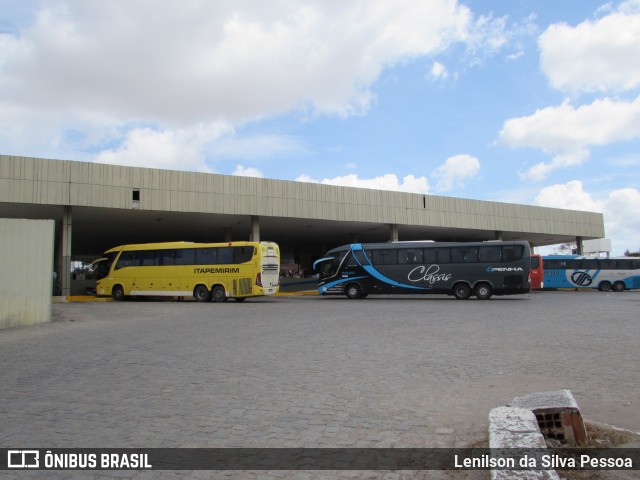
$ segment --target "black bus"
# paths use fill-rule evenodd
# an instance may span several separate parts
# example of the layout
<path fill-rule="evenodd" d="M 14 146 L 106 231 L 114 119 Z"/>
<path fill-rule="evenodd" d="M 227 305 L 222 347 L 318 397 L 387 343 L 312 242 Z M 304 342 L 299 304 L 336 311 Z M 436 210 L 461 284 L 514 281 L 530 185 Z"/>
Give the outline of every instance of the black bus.
<path fill-rule="evenodd" d="M 365 298 L 368 294 L 417 294 L 428 293 L 453 295 L 458 299 L 466 299 L 473 295 L 480 299 L 488 299 L 493 295 L 522 294 L 530 292 L 530 247 L 527 241 L 496 241 L 468 243 L 440 243 L 424 241 L 362 244 L 358 243 L 342 246 L 328 251 L 324 257 L 314 262 L 314 268 L 319 274 L 319 293 L 323 295 L 345 295 L 351 299 Z"/>

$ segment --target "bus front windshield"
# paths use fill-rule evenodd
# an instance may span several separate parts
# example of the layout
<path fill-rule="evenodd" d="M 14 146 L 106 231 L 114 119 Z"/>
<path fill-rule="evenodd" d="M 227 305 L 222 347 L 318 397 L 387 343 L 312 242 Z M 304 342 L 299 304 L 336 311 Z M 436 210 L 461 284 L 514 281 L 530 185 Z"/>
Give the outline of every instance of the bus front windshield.
<path fill-rule="evenodd" d="M 328 254 L 329 256 L 318 263 L 317 268 L 321 278 L 325 278 L 333 276 L 337 273 L 340 266 L 344 258 L 348 251 L 340 251 Z"/>
<path fill-rule="evenodd" d="M 109 273 L 112 264 L 118 252 L 111 252 L 113 253 L 106 254 L 104 258 L 100 258 L 92 263 L 93 271 L 95 272 L 96 280 L 104 279 Z"/>

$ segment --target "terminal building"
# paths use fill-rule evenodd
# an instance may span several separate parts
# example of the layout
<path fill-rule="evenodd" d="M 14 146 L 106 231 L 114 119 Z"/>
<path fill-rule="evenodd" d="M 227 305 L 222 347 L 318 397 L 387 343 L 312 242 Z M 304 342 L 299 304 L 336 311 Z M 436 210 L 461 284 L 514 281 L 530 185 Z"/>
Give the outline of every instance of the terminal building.
<path fill-rule="evenodd" d="M 452 241 L 526 240 L 534 247 L 577 241 L 580 249 L 583 240 L 605 237 L 603 214 L 596 213 L 430 195 L 324 185 L 312 183 L 120 166 L 92 163 L 0 155 L 0 219 L 46 219 L 55 221 L 55 233 L 52 246 L 55 272 L 59 274 L 61 295 L 72 295 L 71 264 L 75 261 L 99 258 L 105 250 L 121 244 L 172 241 L 219 242 L 237 240 L 267 240 L 277 242 L 281 248 L 282 263 L 300 265 L 302 269 L 310 269 L 313 261 L 329 249 L 346 243 L 423 240 Z"/>

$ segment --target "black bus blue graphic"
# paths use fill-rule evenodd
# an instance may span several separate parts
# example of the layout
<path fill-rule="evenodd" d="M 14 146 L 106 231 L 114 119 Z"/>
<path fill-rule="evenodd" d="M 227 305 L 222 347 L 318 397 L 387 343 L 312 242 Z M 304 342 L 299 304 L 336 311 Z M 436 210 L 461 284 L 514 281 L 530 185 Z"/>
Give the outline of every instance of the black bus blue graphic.
<path fill-rule="evenodd" d="M 530 248 L 527 242 L 520 241 L 506 242 L 478 242 L 470 243 L 400 242 L 345 245 L 328 251 L 325 256 L 314 263 L 314 269 L 319 272 L 319 292 L 323 295 L 345 295 L 350 298 L 364 298 L 370 294 L 395 294 L 438 293 L 452 295 L 459 299 L 465 299 L 473 295 L 481 299 L 487 299 L 494 295 L 529 293 Z"/>

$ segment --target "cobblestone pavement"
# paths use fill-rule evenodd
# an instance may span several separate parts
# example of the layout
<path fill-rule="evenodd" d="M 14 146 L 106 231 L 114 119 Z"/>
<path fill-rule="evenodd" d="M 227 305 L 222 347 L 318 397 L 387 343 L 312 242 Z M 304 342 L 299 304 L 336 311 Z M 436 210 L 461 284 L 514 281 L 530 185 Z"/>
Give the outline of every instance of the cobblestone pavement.
<path fill-rule="evenodd" d="M 374 297 L 357 301 L 340 298 L 294 297 L 251 299 L 243 303 L 147 302 L 54 304 L 54 323 L 0 332 L 0 445 L 6 448 L 119 447 L 466 447 L 486 438 L 488 412 L 493 408 L 508 403 L 513 397 L 544 390 L 571 389 L 585 418 L 640 432 L 640 369 L 638 365 L 640 338 L 640 292 L 611 293 L 587 292 L 535 292 L 530 295 L 463 301 L 442 296 L 420 297 Z M 32 472 L 0 476 L 4 478 L 247 478 L 486 478 L 487 472 Z"/>

